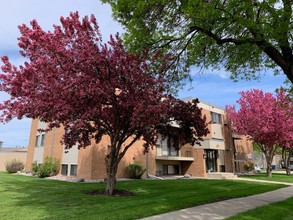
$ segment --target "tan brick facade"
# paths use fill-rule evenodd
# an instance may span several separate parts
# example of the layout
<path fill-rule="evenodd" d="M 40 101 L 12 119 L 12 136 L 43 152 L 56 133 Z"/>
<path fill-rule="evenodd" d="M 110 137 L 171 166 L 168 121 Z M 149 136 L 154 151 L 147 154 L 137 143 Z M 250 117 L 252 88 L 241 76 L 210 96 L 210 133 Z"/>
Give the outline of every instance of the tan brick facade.
<path fill-rule="evenodd" d="M 117 178 L 126 177 L 125 169 L 128 164 L 135 163 L 142 165 L 145 169 L 148 163 L 148 167 L 148 173 L 154 175 L 180 175 L 189 174 L 196 177 L 205 177 L 207 172 L 233 172 L 242 170 L 245 163 L 251 160 L 252 152 L 252 145 L 250 140 L 233 139 L 227 124 L 225 122 L 225 114 L 224 110 L 201 102 L 202 114 L 206 116 L 207 122 L 211 122 L 208 126 L 210 132 L 199 145 L 191 146 L 189 145 L 181 146 L 180 151 L 168 149 L 164 144 L 155 146 L 149 151 L 148 155 L 143 153 L 143 141 L 136 142 L 127 152 L 120 162 L 117 173 Z M 45 134 L 45 140 L 43 146 L 38 146 L 36 136 L 38 135 L 43 136 L 38 131 L 38 127 L 42 126 L 38 120 L 33 120 L 31 129 L 26 168 L 29 171 L 34 160 L 38 160 L 38 163 L 42 163 L 42 160 L 47 156 L 51 156 L 60 160 L 63 165 L 63 169 L 73 169 L 72 166 L 77 166 L 77 176 L 81 178 L 90 179 L 102 179 L 106 177 L 105 164 L 105 157 L 109 144 L 109 137 L 104 136 L 99 144 L 92 142 L 91 146 L 77 151 L 70 149 L 68 154 L 64 153 L 64 148 L 60 143 L 61 138 L 64 133 L 64 128 L 59 128 Z M 71 174 L 68 170 L 67 175 Z M 145 161 L 148 157 L 148 162 Z M 60 172 L 63 172 L 61 168 Z"/>
<path fill-rule="evenodd" d="M 28 150 L 26 164 L 25 168 L 26 170 L 30 170 L 33 162 L 34 162 L 34 158 L 35 148 L 36 137 L 38 125 L 38 120 L 32 120 L 30 134 L 29 142 L 28 146 Z"/>

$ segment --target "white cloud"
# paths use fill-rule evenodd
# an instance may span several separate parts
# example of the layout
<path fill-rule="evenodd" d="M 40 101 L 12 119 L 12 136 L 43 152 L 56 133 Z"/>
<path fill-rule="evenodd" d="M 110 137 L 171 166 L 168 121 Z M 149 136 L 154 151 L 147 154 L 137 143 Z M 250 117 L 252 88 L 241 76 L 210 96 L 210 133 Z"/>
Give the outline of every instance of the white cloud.
<path fill-rule="evenodd" d="M 198 76 L 203 74 L 206 75 L 213 75 L 218 76 L 224 79 L 228 79 L 230 77 L 230 73 L 227 72 L 224 68 L 218 69 L 209 68 L 205 69 L 204 67 L 204 69 L 200 69 L 194 66 L 193 66 L 189 69 L 191 69 L 191 75 L 194 76 Z"/>

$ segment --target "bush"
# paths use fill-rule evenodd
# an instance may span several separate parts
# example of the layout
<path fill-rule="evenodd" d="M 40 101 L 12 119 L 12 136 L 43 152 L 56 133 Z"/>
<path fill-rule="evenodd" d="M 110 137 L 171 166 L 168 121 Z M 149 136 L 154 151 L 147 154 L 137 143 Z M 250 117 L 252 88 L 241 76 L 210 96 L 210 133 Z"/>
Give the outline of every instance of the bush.
<path fill-rule="evenodd" d="M 33 175 L 36 175 L 38 172 L 38 168 L 39 170 L 40 165 L 38 165 L 37 161 L 35 161 L 32 163 L 32 167 L 31 171 Z"/>
<path fill-rule="evenodd" d="M 246 163 L 244 166 L 244 170 L 249 172 L 254 170 L 254 163 L 250 162 Z"/>
<path fill-rule="evenodd" d="M 22 171 L 24 169 L 24 165 L 23 162 L 19 161 L 20 160 L 13 159 L 12 161 L 8 161 L 6 164 L 6 168 L 7 172 L 12 173 L 17 173 L 18 171 Z"/>
<path fill-rule="evenodd" d="M 55 157 L 54 159 L 51 157 L 46 157 L 44 163 L 37 168 L 37 173 L 38 177 L 42 178 L 56 175 L 58 174 L 60 166 L 60 162 Z"/>
<path fill-rule="evenodd" d="M 141 179 L 142 176 L 146 170 L 144 169 L 143 168 L 141 165 L 137 164 L 129 164 L 126 168 L 126 172 L 129 178 L 134 179 Z"/>

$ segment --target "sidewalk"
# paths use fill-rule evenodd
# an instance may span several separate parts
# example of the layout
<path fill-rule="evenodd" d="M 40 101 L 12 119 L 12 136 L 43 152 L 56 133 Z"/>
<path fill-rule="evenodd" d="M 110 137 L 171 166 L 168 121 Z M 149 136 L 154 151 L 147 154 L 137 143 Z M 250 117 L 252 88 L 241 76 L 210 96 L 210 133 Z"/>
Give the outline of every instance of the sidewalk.
<path fill-rule="evenodd" d="M 245 197 L 232 199 L 203 205 L 193 207 L 159 215 L 148 217 L 143 220 L 174 220 L 185 219 L 208 220 L 215 220 L 224 219 L 246 211 L 265 205 L 285 200 L 293 196 L 293 184 L 287 183 L 289 184 L 277 182 L 270 182 L 272 183 L 276 183 L 288 185 L 292 185 L 291 186 L 262 194 Z M 238 180 L 253 181 L 266 182 L 268 181 L 263 181 L 240 178 Z"/>

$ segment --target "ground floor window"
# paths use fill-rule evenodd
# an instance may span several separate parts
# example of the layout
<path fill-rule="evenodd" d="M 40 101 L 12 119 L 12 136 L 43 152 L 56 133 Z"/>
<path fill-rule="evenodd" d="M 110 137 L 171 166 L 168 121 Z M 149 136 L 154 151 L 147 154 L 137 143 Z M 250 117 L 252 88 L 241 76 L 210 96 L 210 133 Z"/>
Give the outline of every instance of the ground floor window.
<path fill-rule="evenodd" d="M 163 175 L 172 175 L 179 174 L 179 165 L 163 165 Z"/>
<path fill-rule="evenodd" d="M 65 176 L 69 175 L 68 174 L 68 165 L 66 164 L 62 164 L 61 174 Z"/>
<path fill-rule="evenodd" d="M 77 174 L 77 165 L 71 165 L 70 170 L 70 175 L 72 176 L 76 176 Z"/>
<path fill-rule="evenodd" d="M 69 175 L 72 176 L 77 176 L 77 165 L 75 164 L 62 164 L 61 170 L 61 174 L 65 176 Z"/>

